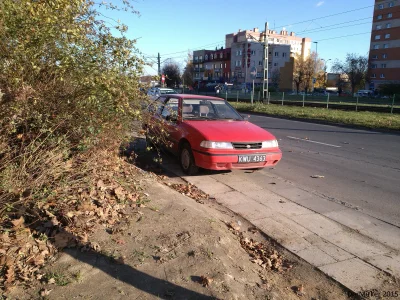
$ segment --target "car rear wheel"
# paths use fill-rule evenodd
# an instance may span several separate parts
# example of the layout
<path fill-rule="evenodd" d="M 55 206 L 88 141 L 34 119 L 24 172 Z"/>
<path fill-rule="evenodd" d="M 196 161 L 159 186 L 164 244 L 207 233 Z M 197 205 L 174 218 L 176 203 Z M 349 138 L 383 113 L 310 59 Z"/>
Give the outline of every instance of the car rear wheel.
<path fill-rule="evenodd" d="M 193 154 L 190 146 L 188 143 L 184 143 L 181 148 L 180 151 L 179 159 L 181 167 L 184 173 L 188 174 L 189 175 L 194 175 L 198 172 L 198 168 L 195 164 L 195 162 Z"/>

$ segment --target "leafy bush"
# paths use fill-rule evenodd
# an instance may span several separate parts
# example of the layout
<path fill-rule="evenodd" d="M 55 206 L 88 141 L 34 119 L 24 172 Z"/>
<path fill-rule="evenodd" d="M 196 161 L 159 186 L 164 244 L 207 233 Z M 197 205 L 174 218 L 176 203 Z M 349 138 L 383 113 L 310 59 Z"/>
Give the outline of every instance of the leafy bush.
<path fill-rule="evenodd" d="M 143 61 L 135 47 L 135 41 L 125 37 L 126 27 L 117 23 L 114 28 L 119 31 L 118 37 L 110 33 L 112 29 L 103 21 L 93 1 L 86 0 L 59 0 L 55 1 L 1 0 L 0 5 L 0 114 L 0 202 L 1 212 L 5 212 L 15 201 L 19 201 L 27 195 L 37 194 L 43 196 L 69 172 L 76 154 L 101 143 L 105 131 L 116 137 L 128 128 L 132 119 L 139 117 L 141 97 L 145 97 L 139 91 L 139 78 L 143 65 Z M 124 2 L 124 7 L 108 6 L 114 9 L 133 9 L 128 0 Z"/>

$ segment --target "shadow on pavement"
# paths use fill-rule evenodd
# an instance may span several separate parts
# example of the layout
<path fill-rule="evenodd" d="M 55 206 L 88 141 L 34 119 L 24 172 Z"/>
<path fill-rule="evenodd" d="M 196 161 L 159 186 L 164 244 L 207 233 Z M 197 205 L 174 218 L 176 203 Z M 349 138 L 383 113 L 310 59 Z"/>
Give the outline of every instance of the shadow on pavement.
<path fill-rule="evenodd" d="M 139 290 L 158 297 L 162 299 L 215 299 L 215 297 L 204 295 L 177 285 L 162 279 L 157 278 L 142 272 L 124 263 L 120 264 L 117 261 L 113 263 L 109 257 L 96 251 L 82 252 L 76 249 L 67 249 L 63 251 L 75 259 L 90 265 L 102 271 L 112 277 L 116 279 L 132 286 Z"/>

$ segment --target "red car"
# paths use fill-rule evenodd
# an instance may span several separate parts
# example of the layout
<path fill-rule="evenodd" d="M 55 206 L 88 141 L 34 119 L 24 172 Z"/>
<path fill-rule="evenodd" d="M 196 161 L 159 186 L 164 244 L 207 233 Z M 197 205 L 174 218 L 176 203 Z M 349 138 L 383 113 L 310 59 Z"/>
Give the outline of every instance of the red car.
<path fill-rule="evenodd" d="M 267 167 L 273 167 L 280 161 L 282 154 L 275 137 L 267 131 L 245 120 L 228 102 L 221 98 L 196 95 L 172 94 L 159 97 L 149 109 L 150 117 L 143 123 L 146 130 L 146 139 L 154 144 L 161 144 L 166 145 L 170 151 L 178 156 L 182 170 L 187 174 L 192 175 L 197 173 L 199 167 L 206 169 L 217 170 L 244 169 L 255 169 Z"/>

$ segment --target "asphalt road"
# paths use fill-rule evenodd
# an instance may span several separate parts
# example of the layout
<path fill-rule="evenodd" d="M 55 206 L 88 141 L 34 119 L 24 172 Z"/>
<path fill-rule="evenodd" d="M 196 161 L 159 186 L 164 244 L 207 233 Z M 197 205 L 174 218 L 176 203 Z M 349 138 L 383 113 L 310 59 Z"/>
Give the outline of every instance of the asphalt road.
<path fill-rule="evenodd" d="M 394 225 L 400 227 L 400 135 L 332 126 L 260 116 L 252 114 L 250 121 L 274 134 L 277 138 L 283 154 L 283 160 L 274 169 L 261 171 L 275 175 L 283 180 L 290 181 L 305 190 L 314 191 L 333 201 L 356 209 L 364 213 Z M 311 178 L 315 175 L 325 176 L 322 178 Z M 236 176 L 245 176 L 238 172 L 234 172 Z M 270 184 L 267 179 L 265 185 Z"/>

